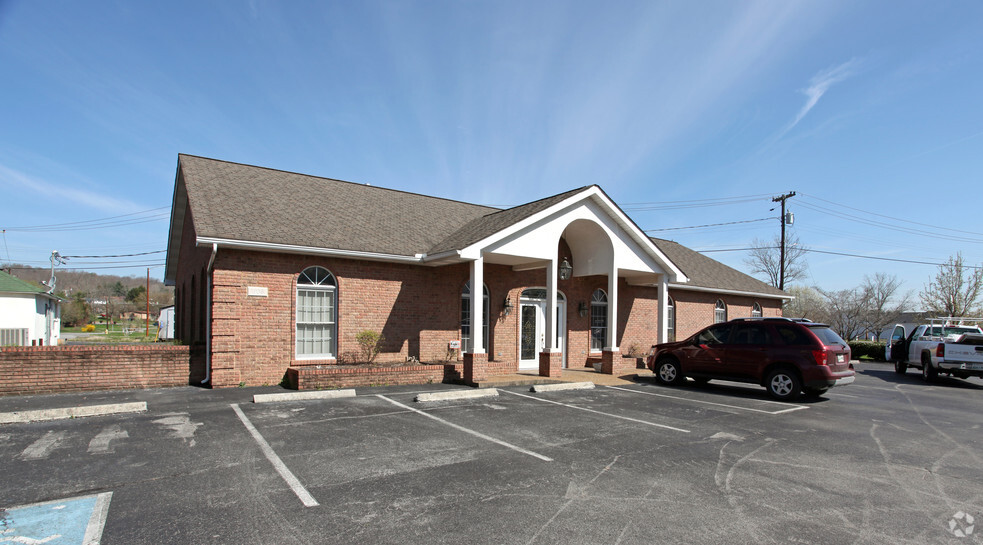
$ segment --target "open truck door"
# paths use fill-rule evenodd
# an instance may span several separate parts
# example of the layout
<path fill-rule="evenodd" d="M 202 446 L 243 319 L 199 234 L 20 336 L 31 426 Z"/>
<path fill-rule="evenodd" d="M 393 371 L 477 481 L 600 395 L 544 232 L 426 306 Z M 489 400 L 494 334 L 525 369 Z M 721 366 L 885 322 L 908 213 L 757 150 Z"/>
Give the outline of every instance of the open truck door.
<path fill-rule="evenodd" d="M 891 337 L 885 346 L 885 357 L 886 361 L 907 361 L 907 344 L 906 340 L 907 336 L 903 325 L 899 324 L 894 327 Z"/>

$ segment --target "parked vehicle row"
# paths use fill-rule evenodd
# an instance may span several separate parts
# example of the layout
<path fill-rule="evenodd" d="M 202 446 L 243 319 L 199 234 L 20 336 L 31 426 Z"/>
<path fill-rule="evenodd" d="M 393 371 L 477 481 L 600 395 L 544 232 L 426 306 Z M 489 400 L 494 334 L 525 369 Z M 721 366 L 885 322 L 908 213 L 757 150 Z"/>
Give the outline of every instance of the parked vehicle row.
<path fill-rule="evenodd" d="M 646 363 L 655 374 L 658 381 L 664 384 L 681 384 L 688 377 L 699 383 L 720 379 L 758 384 L 766 388 L 770 395 L 780 400 L 793 400 L 803 393 L 812 396 L 820 396 L 832 387 L 850 384 L 856 379 L 849 345 L 827 325 L 800 319 L 778 318 L 743 318 L 708 326 L 683 341 L 654 345 Z"/>
<path fill-rule="evenodd" d="M 900 324 L 895 326 L 891 338 L 885 347 L 885 359 L 894 363 L 896 373 L 905 374 L 909 367 L 920 369 L 925 382 L 931 382 L 942 374 L 964 379 L 972 376 L 983 377 L 983 329 L 979 326 L 982 320 L 978 318 L 950 317 L 932 318 L 929 323 L 913 327 Z"/>

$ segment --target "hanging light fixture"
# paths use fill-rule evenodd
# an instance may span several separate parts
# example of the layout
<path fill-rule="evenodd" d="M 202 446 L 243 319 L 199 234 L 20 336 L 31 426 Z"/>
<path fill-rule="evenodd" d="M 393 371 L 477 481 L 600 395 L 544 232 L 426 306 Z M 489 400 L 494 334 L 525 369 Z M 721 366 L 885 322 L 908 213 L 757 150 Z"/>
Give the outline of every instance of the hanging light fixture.
<path fill-rule="evenodd" d="M 508 295 L 506 295 L 504 302 L 503 309 L 504 313 L 507 317 L 511 312 L 513 307 L 511 303 L 510 299 Z"/>
<path fill-rule="evenodd" d="M 572 271 L 572 267 L 565 257 L 559 266 L 559 280 L 567 280 L 571 277 Z"/>

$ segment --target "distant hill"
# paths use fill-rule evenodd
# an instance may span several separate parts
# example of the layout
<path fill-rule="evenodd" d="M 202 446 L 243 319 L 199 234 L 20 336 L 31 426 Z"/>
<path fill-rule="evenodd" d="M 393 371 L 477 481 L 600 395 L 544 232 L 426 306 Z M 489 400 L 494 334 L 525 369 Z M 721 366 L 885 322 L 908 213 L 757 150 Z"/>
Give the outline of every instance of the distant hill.
<path fill-rule="evenodd" d="M 56 288 L 58 294 L 69 297 L 74 293 L 80 291 L 85 292 L 89 298 L 102 298 L 109 295 L 118 282 L 125 291 L 140 287 L 147 287 L 147 277 L 113 275 L 82 271 L 60 270 L 56 267 L 55 274 L 57 279 Z M 3 265 L 3 270 L 20 279 L 31 282 L 41 286 L 41 281 L 48 282 L 51 272 L 50 268 L 40 268 L 17 264 Z M 173 304 L 173 288 L 164 285 L 162 281 L 151 278 L 150 283 L 151 299 L 166 304 Z"/>

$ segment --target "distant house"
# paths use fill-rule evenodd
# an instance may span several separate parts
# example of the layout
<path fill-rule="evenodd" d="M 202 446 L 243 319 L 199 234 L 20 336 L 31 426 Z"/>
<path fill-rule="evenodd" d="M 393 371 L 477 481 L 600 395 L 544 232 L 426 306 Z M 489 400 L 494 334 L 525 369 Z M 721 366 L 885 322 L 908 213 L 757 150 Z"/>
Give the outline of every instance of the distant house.
<path fill-rule="evenodd" d="M 62 299 L 47 293 L 43 289 L 0 270 L 0 346 L 57 345 L 60 337 L 60 308 Z"/>
<path fill-rule="evenodd" d="M 671 241 L 650 238 L 596 185 L 582 187 L 505 210 L 360 184 L 180 154 L 178 159 L 164 282 L 175 287 L 175 336 L 204 354 L 203 373 L 214 387 L 278 383 L 285 374 L 358 361 L 360 332 L 372 331 L 385 337 L 377 362 L 453 362 L 467 383 L 479 383 L 491 375 L 526 371 L 554 377 L 565 367 L 585 368 L 597 362 L 606 374 L 635 369 L 635 361 L 621 354 L 646 352 L 653 343 L 684 337 L 711 323 L 744 316 L 780 316 L 784 292 Z M 504 195 L 503 200 L 522 199 L 522 195 Z"/>

